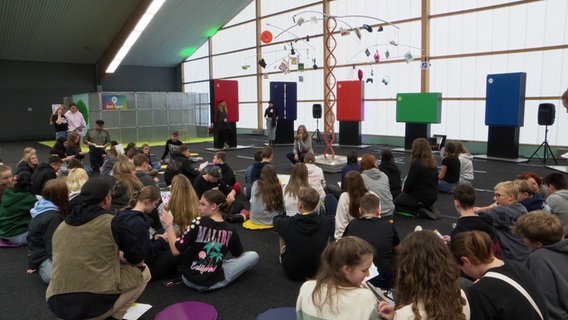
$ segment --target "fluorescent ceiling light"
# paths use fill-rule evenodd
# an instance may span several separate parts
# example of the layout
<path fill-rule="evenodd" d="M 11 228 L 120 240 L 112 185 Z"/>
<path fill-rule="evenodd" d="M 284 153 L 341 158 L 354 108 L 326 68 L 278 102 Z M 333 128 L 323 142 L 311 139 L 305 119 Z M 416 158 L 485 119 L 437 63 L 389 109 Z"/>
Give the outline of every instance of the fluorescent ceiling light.
<path fill-rule="evenodd" d="M 127 38 L 124 43 L 111 62 L 106 70 L 106 73 L 113 73 L 117 68 L 121 62 L 126 56 L 128 52 L 148 25 L 155 15 L 159 10 L 166 0 L 154 0 L 150 5 L 135 27 Z"/>

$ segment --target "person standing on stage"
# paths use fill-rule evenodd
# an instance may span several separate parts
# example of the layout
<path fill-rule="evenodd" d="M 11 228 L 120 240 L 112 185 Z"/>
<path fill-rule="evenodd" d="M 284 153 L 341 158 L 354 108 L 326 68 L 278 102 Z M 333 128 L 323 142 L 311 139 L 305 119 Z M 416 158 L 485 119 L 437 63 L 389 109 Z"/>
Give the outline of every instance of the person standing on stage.
<path fill-rule="evenodd" d="M 278 117 L 278 113 L 274 104 L 274 101 L 270 100 L 269 105 L 265 110 L 264 116 L 266 120 L 266 123 L 268 135 L 268 143 L 271 147 L 274 143 L 275 138 L 276 134 L 277 123 Z"/>

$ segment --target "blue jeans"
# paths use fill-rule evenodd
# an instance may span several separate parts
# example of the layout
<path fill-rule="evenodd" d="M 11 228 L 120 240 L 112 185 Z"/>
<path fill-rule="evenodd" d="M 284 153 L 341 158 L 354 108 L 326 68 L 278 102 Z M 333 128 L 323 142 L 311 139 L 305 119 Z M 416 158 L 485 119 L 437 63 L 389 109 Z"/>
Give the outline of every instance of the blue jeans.
<path fill-rule="evenodd" d="M 49 284 L 51 279 L 52 267 L 52 263 L 51 259 L 48 258 L 41 263 L 39 267 L 38 272 L 42 280 L 47 284 Z"/>
<path fill-rule="evenodd" d="M 288 154 L 287 152 L 287 158 L 292 162 L 290 163 L 295 164 L 299 162 L 303 163 L 304 162 L 304 158 L 306 154 L 307 153 L 298 153 L 299 159 L 297 162 L 294 158 L 294 154 L 295 155 L 293 152 L 289 152 Z"/>
<path fill-rule="evenodd" d="M 7 237 L 3 237 L 1 238 L 12 244 L 19 245 L 27 245 L 27 236 L 28 232 L 26 230 L 26 232 L 15 236 Z"/>
<path fill-rule="evenodd" d="M 457 183 L 449 183 L 443 180 L 440 180 L 438 183 L 438 189 L 440 192 L 447 193 L 452 193 L 452 191 L 457 185 Z"/>
<path fill-rule="evenodd" d="M 203 292 L 212 290 L 222 288 L 226 286 L 232 282 L 245 272 L 253 267 L 257 264 L 259 260 L 259 256 L 256 252 L 252 251 L 246 251 L 239 257 L 223 261 L 222 267 L 225 275 L 225 279 L 214 284 L 210 286 L 204 286 L 198 285 L 193 283 L 188 280 L 182 275 L 182 279 L 185 285 L 189 287 L 197 290 Z"/>
<path fill-rule="evenodd" d="M 155 163 L 152 163 L 152 169 L 154 169 L 160 171 L 161 169 L 161 163 L 157 162 L 153 162 Z"/>
<path fill-rule="evenodd" d="M 268 136 L 268 140 L 275 140 L 276 136 L 276 130 L 277 124 L 276 120 L 270 119 L 268 120 L 267 120 L 266 124 Z M 274 126 L 273 124 L 274 122 Z"/>
<path fill-rule="evenodd" d="M 60 138 L 61 137 L 65 137 L 67 140 L 68 136 L 68 132 L 66 131 L 60 131 L 56 132 L 56 137 L 55 135 L 56 140 Z"/>

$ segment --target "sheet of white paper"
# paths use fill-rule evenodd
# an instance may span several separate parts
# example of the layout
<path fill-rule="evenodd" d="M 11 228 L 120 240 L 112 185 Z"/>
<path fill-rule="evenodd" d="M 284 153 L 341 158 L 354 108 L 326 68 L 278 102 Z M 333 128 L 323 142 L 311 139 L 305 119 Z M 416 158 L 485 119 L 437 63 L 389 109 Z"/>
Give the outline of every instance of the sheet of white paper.
<path fill-rule="evenodd" d="M 138 303 L 133 303 L 126 313 L 123 317 L 123 319 L 128 320 L 136 320 L 142 316 L 145 312 L 149 310 L 152 306 L 148 304 Z"/>
<path fill-rule="evenodd" d="M 364 279 L 364 282 L 377 276 L 378 276 L 378 271 L 373 262 L 369 270 L 369 276 Z"/>

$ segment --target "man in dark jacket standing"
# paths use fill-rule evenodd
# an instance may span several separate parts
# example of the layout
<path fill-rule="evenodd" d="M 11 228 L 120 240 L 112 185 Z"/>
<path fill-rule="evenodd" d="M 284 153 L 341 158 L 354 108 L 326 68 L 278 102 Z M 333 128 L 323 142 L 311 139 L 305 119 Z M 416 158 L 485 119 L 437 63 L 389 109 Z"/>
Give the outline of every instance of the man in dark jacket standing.
<path fill-rule="evenodd" d="M 32 176 L 33 192 L 37 195 L 41 195 L 42 191 L 44 185 L 48 180 L 57 178 L 57 173 L 61 167 L 62 161 L 60 157 L 56 155 L 51 155 L 48 160 L 48 163 L 40 163 L 34 172 Z"/>
<path fill-rule="evenodd" d="M 314 276 L 318 269 L 321 254 L 328 243 L 333 237 L 333 222 L 330 217 L 322 215 L 314 212 L 319 202 L 319 194 L 313 187 L 303 187 L 298 194 L 298 204 L 299 214 L 292 217 L 284 215 L 278 215 L 273 219 L 273 223 L 275 230 L 280 236 L 280 250 L 282 266 L 286 275 L 292 280 L 299 281 L 303 281 Z"/>

